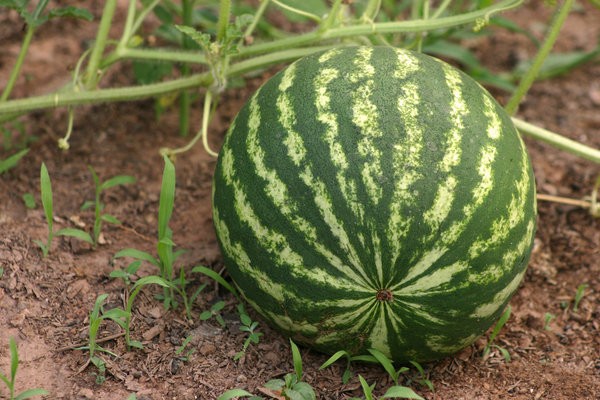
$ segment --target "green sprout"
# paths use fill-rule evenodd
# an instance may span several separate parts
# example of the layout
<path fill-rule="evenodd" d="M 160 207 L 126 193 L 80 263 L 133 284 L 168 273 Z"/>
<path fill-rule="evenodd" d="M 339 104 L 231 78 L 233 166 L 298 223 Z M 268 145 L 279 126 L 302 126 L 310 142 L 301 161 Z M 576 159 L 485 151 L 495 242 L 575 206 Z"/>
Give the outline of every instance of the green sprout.
<path fill-rule="evenodd" d="M 122 224 L 118 219 L 111 215 L 103 212 L 105 206 L 101 201 L 101 196 L 104 190 L 117 186 L 133 183 L 136 181 L 134 177 L 126 175 L 115 176 L 103 182 L 101 182 L 97 174 L 93 168 L 88 166 L 93 178 L 95 189 L 95 196 L 94 201 L 87 201 L 81 206 L 81 210 L 86 210 L 94 207 L 94 222 L 92 240 L 93 238 L 93 246 L 97 246 L 103 223 L 109 223 L 117 225 Z"/>
<path fill-rule="evenodd" d="M 251 343 L 258 344 L 260 340 L 260 338 L 263 334 L 260 332 L 256 332 L 256 328 L 258 327 L 258 322 L 252 320 L 245 310 L 243 303 L 239 303 L 237 307 L 238 313 L 240 317 L 241 326 L 239 327 L 240 331 L 247 333 L 247 336 L 245 340 L 241 351 L 237 352 L 234 357 L 234 360 L 238 360 L 245 355 L 248 348 Z"/>
<path fill-rule="evenodd" d="M 302 361 L 300 352 L 296 344 L 291 339 L 290 341 L 294 369 L 294 373 L 289 373 L 285 375 L 284 379 L 274 379 L 269 381 L 265 384 L 265 388 L 273 390 L 281 394 L 282 397 L 287 400 L 316 400 L 316 395 L 313 388 L 307 383 L 302 381 L 303 371 Z"/>
<path fill-rule="evenodd" d="M 9 342 L 10 354 L 10 375 L 6 376 L 0 373 L 0 379 L 6 386 L 9 392 L 8 400 L 22 400 L 31 398 L 35 396 L 40 396 L 49 394 L 46 390 L 37 388 L 33 389 L 29 389 L 15 395 L 15 384 L 17 372 L 19 364 L 18 352 L 16 343 L 14 339 L 10 338 Z"/>
<path fill-rule="evenodd" d="M 585 295 L 585 289 L 590 285 L 586 284 L 581 284 L 577 287 L 574 299 L 573 310 L 574 313 L 578 313 L 579 305 L 581 301 Z"/>
<path fill-rule="evenodd" d="M 484 360 L 488 357 L 492 348 L 498 349 L 501 353 L 506 362 L 509 362 L 511 358 L 509 352 L 504 348 L 500 346 L 493 343 L 495 339 L 499 333 L 510 317 L 511 313 L 511 307 L 508 305 L 506 309 L 492 330 L 487 343 L 483 351 L 482 356 Z"/>

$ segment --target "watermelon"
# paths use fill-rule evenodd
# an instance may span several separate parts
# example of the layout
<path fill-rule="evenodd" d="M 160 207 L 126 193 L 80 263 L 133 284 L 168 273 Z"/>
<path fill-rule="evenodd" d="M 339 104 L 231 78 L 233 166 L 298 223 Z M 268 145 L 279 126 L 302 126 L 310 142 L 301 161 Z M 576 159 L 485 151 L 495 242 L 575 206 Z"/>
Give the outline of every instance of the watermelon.
<path fill-rule="evenodd" d="M 509 117 L 485 89 L 462 72 L 441 61 L 423 54 L 386 47 L 343 47 L 301 58 L 271 78 L 252 96 L 233 121 L 220 152 L 213 181 L 213 219 L 227 271 L 249 304 L 275 327 L 298 342 L 328 354 L 343 350 L 359 355 L 374 347 L 395 361 L 427 361 L 447 356 L 471 344 L 497 320 L 525 274 L 536 227 L 535 187 L 531 165 L 524 145 Z"/>

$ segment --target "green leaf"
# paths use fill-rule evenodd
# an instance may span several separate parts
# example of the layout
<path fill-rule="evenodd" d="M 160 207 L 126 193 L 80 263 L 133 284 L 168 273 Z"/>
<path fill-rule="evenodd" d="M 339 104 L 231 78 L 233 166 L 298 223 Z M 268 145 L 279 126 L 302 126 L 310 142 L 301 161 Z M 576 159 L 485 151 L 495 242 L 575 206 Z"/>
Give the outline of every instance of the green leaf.
<path fill-rule="evenodd" d="M 290 339 L 290 343 L 292 352 L 293 363 L 296 376 L 298 381 L 302 380 L 303 371 L 302 364 L 302 360 L 300 352 L 296 344 Z"/>
<path fill-rule="evenodd" d="M 116 259 L 116 258 L 129 257 L 139 260 L 146 261 L 156 266 L 160 265 L 159 264 L 158 260 L 148 253 L 146 252 L 131 248 L 127 248 L 116 253 L 113 258 Z"/>
<path fill-rule="evenodd" d="M 426 400 L 417 394 L 410 388 L 402 386 L 394 386 L 390 387 L 382 397 L 383 398 L 404 398 L 409 399 Z"/>
<path fill-rule="evenodd" d="M 201 273 L 208 276 L 220 284 L 224 287 L 235 296 L 238 300 L 240 299 L 238 294 L 234 287 L 227 282 L 223 277 L 213 270 L 203 266 L 196 266 L 190 271 L 193 273 Z"/>
<path fill-rule="evenodd" d="M 334 363 L 339 359 L 345 356 L 346 358 L 350 357 L 348 352 L 344 350 L 340 350 L 335 353 L 326 361 L 319 367 L 320 370 L 324 369 L 328 367 Z"/>
<path fill-rule="evenodd" d="M 158 238 L 161 240 L 168 237 L 167 232 L 168 225 L 171 217 L 174 205 L 175 189 L 176 179 L 174 166 L 167 156 L 163 157 L 165 163 L 163 173 L 159 204 L 158 221 Z"/>
<path fill-rule="evenodd" d="M 191 27 L 187 26 L 179 25 L 175 25 L 175 28 L 192 39 L 196 43 L 205 50 L 209 48 L 211 40 L 211 36 L 206 33 L 202 33 Z"/>
<path fill-rule="evenodd" d="M 28 192 L 22 195 L 22 198 L 26 207 L 29 209 L 35 209 L 36 207 L 36 202 L 34 197 L 33 194 Z"/>
<path fill-rule="evenodd" d="M 358 375 L 359 381 L 361 385 L 363 392 L 365 395 L 365 400 L 373 400 L 372 392 L 373 390 L 373 386 L 370 386 L 367 382 L 362 376 L 363 375 Z"/>
<path fill-rule="evenodd" d="M 84 211 L 94 207 L 95 206 L 95 202 L 90 200 L 88 200 L 83 203 L 84 204 L 80 207 L 80 211 Z"/>
<path fill-rule="evenodd" d="M 241 389 L 232 389 L 225 392 L 218 397 L 217 400 L 230 400 L 239 397 L 249 397 L 253 396 L 253 394 L 248 392 L 248 391 Z"/>
<path fill-rule="evenodd" d="M 143 349 L 143 344 L 139 341 L 134 340 L 130 340 L 129 342 L 129 346 L 135 348 L 139 349 Z"/>
<path fill-rule="evenodd" d="M 199 319 L 203 321 L 210 319 L 212 317 L 212 313 L 209 311 L 204 311 L 199 315 Z"/>
<path fill-rule="evenodd" d="M 115 217 L 109 214 L 104 214 L 100 217 L 102 221 L 113 224 L 118 225 L 122 224 L 120 223 L 122 222 Z"/>
<path fill-rule="evenodd" d="M 16 375 L 19 363 L 19 360 L 17 346 L 16 342 L 12 336 L 9 340 L 10 355 L 11 363 L 11 379 L 14 383 L 14 379 Z"/>
<path fill-rule="evenodd" d="M 41 192 L 41 198 L 44 211 L 49 230 L 51 233 L 53 230 L 53 198 L 51 182 L 45 163 L 42 163 L 40 172 Z"/>
<path fill-rule="evenodd" d="M 1 174 L 15 167 L 20 160 L 29 152 L 29 149 L 24 149 L 3 160 L 0 160 L 0 174 Z"/>
<path fill-rule="evenodd" d="M 143 277 L 136 281 L 132 288 L 132 291 L 139 287 L 146 285 L 153 284 L 160 285 L 158 286 L 165 287 L 170 287 L 174 286 L 171 283 L 164 279 L 160 277 L 155 275 L 150 275 L 152 276 L 147 276 Z"/>
<path fill-rule="evenodd" d="M 396 371 L 390 359 L 377 349 L 368 349 L 369 352 L 376 358 L 379 363 L 386 371 L 395 383 L 397 383 L 399 375 Z"/>
<path fill-rule="evenodd" d="M 278 391 L 282 389 L 285 385 L 285 381 L 281 379 L 272 379 L 265 383 L 264 387 L 268 389 Z"/>
<path fill-rule="evenodd" d="M 105 190 L 111 188 L 115 186 L 130 184 L 134 183 L 137 181 L 134 177 L 126 175 L 118 175 L 120 176 L 115 176 L 107 180 L 100 185 L 100 190 Z"/>
<path fill-rule="evenodd" d="M 316 395 L 314 390 L 308 383 L 304 382 L 299 382 L 294 385 L 293 390 L 300 394 L 302 400 L 314 400 L 316 399 Z"/>
<path fill-rule="evenodd" d="M 90 234 L 80 229 L 74 228 L 65 228 L 58 230 L 54 235 L 61 236 L 73 237 L 75 238 L 86 242 L 93 245 L 94 243 L 92 238 Z"/>
<path fill-rule="evenodd" d="M 93 21 L 93 15 L 88 10 L 71 6 L 66 6 L 68 7 L 57 8 L 50 10 L 48 14 L 48 18 L 67 17 L 82 19 L 89 21 Z"/>
<path fill-rule="evenodd" d="M 31 398 L 35 396 L 40 396 L 50 394 L 46 390 L 38 388 L 34 388 L 36 389 L 29 389 L 22 392 L 15 397 L 14 400 L 23 400 Z"/>

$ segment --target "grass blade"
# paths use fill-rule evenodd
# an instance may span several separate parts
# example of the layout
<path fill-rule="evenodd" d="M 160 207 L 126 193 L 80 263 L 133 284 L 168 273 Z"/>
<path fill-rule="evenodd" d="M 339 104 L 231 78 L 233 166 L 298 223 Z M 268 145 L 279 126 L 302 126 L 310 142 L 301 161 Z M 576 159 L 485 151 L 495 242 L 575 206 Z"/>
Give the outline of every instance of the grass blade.
<path fill-rule="evenodd" d="M 195 273 L 198 272 L 208 276 L 220 284 L 233 294 L 238 300 L 240 300 L 239 296 L 235 288 L 231 285 L 220 275 L 215 271 L 206 267 L 202 266 L 197 266 L 192 269 L 191 273 Z"/>
<path fill-rule="evenodd" d="M 246 390 L 240 389 L 232 389 L 225 392 L 218 397 L 217 400 L 229 400 L 233 399 L 237 397 L 248 397 L 253 396 L 252 393 L 247 392 Z"/>
<path fill-rule="evenodd" d="M 163 156 L 165 165 L 164 167 L 159 204 L 158 221 L 158 234 L 159 240 L 168 236 L 167 233 L 168 226 L 172 213 L 174 205 L 175 189 L 176 179 L 174 166 L 167 156 Z"/>
<path fill-rule="evenodd" d="M 61 236 L 73 237 L 75 238 L 86 242 L 94 246 L 94 242 L 90 234 L 80 229 L 74 228 L 65 228 L 58 230 L 54 235 Z"/>
<path fill-rule="evenodd" d="M 22 392 L 18 395 L 16 396 L 14 400 L 23 400 L 31 398 L 35 396 L 41 396 L 49 394 L 46 390 L 38 388 L 34 388 L 36 389 L 29 389 Z"/>
<path fill-rule="evenodd" d="M 328 367 L 334 363 L 342 357 L 349 357 L 349 356 L 348 352 L 344 350 L 340 350 L 334 354 L 318 368 L 321 370 L 324 369 Z"/>
<path fill-rule="evenodd" d="M 426 400 L 414 392 L 411 388 L 402 386 L 394 386 L 390 387 L 382 397 L 382 399 L 387 398 L 404 398 L 409 399 Z"/>
<path fill-rule="evenodd" d="M 293 362 L 294 368 L 296 375 L 298 381 L 301 381 L 303 373 L 301 354 L 296 344 L 290 339 L 290 343 L 292 352 Z"/>
<path fill-rule="evenodd" d="M 129 257 L 138 260 L 146 261 L 156 266 L 160 265 L 159 264 L 158 260 L 150 254 L 146 252 L 131 248 L 127 248 L 120 251 L 115 254 L 113 258 L 116 259 L 116 258 Z"/>
<path fill-rule="evenodd" d="M 100 185 L 100 190 L 104 190 L 115 186 L 129 184 L 134 183 L 137 181 L 134 177 L 126 175 L 120 175 L 111 178 L 104 182 Z"/>
<path fill-rule="evenodd" d="M 20 159 L 24 157 L 29 151 L 29 149 L 24 149 L 7 158 L 3 160 L 0 160 L 0 174 L 1 174 L 16 166 Z"/>
<path fill-rule="evenodd" d="M 53 230 L 53 199 L 51 181 L 48 172 L 47 168 L 44 163 L 42 163 L 40 173 L 41 198 L 44 211 L 49 230 L 50 236 L 51 237 Z M 48 243 L 49 248 L 50 243 Z"/>

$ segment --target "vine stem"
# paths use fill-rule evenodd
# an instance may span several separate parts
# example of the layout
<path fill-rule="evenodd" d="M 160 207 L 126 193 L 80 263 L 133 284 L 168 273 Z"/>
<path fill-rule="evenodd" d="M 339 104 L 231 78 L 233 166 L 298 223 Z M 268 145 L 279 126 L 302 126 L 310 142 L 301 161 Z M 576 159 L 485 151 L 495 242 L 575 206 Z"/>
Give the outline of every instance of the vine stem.
<path fill-rule="evenodd" d="M 512 120 L 516 128 L 522 133 L 549 144 L 555 147 L 591 161 L 600 164 L 600 150 L 595 149 L 547 130 L 513 117 Z"/>
<path fill-rule="evenodd" d="M 1 97 L 0 98 L 0 102 L 6 101 L 9 97 L 15 85 L 19 75 L 25 58 L 27 53 L 36 28 L 32 24 L 28 24 L 26 34 L 23 40 L 22 46 L 17 59 Z"/>
<path fill-rule="evenodd" d="M 98 31 L 95 42 L 86 71 L 85 79 L 86 89 L 92 89 L 98 84 L 98 73 L 100 64 L 104 50 L 105 49 L 113 16 L 115 12 L 117 3 L 116 0 L 107 0 L 103 12 Z"/>
<path fill-rule="evenodd" d="M 531 87 L 537 76 L 545 60 L 550 53 L 557 39 L 561 29 L 572 7 L 574 0 L 565 0 L 562 5 L 558 7 L 553 17 L 551 25 L 544 42 L 536 55 L 530 68 L 524 75 L 515 91 L 507 103 L 505 109 L 509 115 L 515 115 L 521 101 Z"/>

